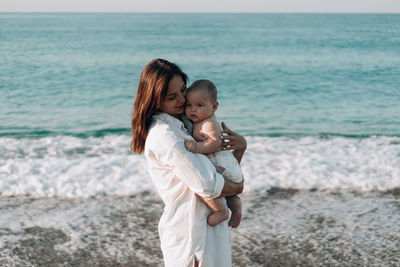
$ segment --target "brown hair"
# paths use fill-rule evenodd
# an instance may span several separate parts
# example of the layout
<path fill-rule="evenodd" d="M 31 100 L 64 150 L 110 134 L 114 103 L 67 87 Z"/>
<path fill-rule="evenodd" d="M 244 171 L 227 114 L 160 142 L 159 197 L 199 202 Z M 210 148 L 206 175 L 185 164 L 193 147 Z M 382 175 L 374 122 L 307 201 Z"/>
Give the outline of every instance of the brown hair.
<path fill-rule="evenodd" d="M 180 75 L 186 85 L 188 79 L 186 74 L 175 64 L 163 59 L 154 59 L 145 66 L 140 77 L 138 88 L 134 102 L 133 114 L 131 119 L 132 133 L 132 137 L 131 148 L 132 152 L 141 154 L 144 150 L 146 140 L 152 117 L 160 108 L 165 99 L 170 81 L 175 75 Z"/>
<path fill-rule="evenodd" d="M 207 90 L 207 91 L 213 102 L 217 101 L 217 89 L 214 83 L 209 80 L 203 79 L 199 80 L 197 80 L 190 85 L 187 92 L 189 93 L 190 91 L 197 90 Z"/>

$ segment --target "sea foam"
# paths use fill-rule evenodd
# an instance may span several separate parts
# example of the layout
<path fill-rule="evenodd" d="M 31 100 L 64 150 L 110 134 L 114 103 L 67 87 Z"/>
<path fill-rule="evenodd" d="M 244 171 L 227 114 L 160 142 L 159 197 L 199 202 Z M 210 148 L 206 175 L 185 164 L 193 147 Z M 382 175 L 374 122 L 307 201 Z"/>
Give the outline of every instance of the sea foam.
<path fill-rule="evenodd" d="M 27 195 L 38 197 L 93 197 L 107 195 L 125 196 L 155 190 L 148 173 L 146 161 L 143 155 L 135 155 L 130 152 L 130 137 L 123 135 L 107 135 L 109 136 L 82 138 L 67 136 L 46 137 L 37 139 L 24 138 L 20 139 L 4 137 L 0 138 L 0 194 L 4 196 Z M 245 192 L 259 191 L 275 187 L 297 189 L 366 191 L 375 190 L 388 190 L 400 187 L 400 137 L 381 137 L 359 138 L 331 137 L 327 138 L 313 137 L 294 138 L 284 137 L 247 137 L 248 148 L 241 164 L 245 178 Z"/>

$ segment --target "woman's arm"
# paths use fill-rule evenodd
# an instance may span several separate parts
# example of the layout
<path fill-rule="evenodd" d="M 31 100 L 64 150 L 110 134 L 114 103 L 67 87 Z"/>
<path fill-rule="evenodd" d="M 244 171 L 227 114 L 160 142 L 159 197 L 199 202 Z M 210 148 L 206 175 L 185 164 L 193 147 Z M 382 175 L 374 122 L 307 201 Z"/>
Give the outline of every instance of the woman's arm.
<path fill-rule="evenodd" d="M 229 129 L 223 121 L 221 124 L 223 129 L 223 133 L 229 134 L 226 136 L 222 136 L 222 141 L 223 139 L 222 145 L 222 149 L 229 150 L 234 150 L 232 151 L 239 163 L 240 163 L 244 154 L 244 153 L 247 148 L 247 142 L 245 138 L 244 137 Z"/>
<path fill-rule="evenodd" d="M 225 180 L 224 185 L 221 192 L 220 197 L 233 196 L 242 193 L 244 186 L 244 179 L 239 183 L 234 183 L 226 179 L 223 180 Z"/>
<path fill-rule="evenodd" d="M 232 151 L 239 163 L 240 163 L 245 151 L 247 147 L 247 143 L 244 137 L 231 130 L 226 126 L 224 122 L 221 123 L 223 129 L 223 133 L 229 134 L 220 138 L 223 140 L 222 145 L 222 149 L 229 150 L 234 150 Z M 242 193 L 244 186 L 244 179 L 239 183 L 234 183 L 230 181 L 225 179 L 224 186 L 220 195 L 221 197 L 228 196 L 233 196 Z M 219 171 L 217 167 L 218 172 Z"/>

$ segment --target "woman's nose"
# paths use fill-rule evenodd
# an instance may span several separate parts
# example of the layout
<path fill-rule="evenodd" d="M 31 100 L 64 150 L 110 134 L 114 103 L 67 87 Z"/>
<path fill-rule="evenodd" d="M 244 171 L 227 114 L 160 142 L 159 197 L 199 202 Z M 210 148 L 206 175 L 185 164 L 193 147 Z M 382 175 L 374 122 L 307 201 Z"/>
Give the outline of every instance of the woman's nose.
<path fill-rule="evenodd" d="M 178 99 L 180 103 L 185 103 L 185 96 L 183 94 L 179 94 L 179 98 Z"/>

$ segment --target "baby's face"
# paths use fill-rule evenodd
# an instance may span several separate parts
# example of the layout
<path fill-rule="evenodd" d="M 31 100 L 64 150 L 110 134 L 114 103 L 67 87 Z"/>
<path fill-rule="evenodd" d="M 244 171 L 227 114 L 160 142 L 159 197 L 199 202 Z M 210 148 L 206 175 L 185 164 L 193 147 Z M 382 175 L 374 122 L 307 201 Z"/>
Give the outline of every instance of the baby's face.
<path fill-rule="evenodd" d="M 215 104 L 212 100 L 208 93 L 201 90 L 196 90 L 186 93 L 186 103 L 185 112 L 186 116 L 190 119 L 195 123 L 200 122 L 212 116 L 216 109 Z"/>

